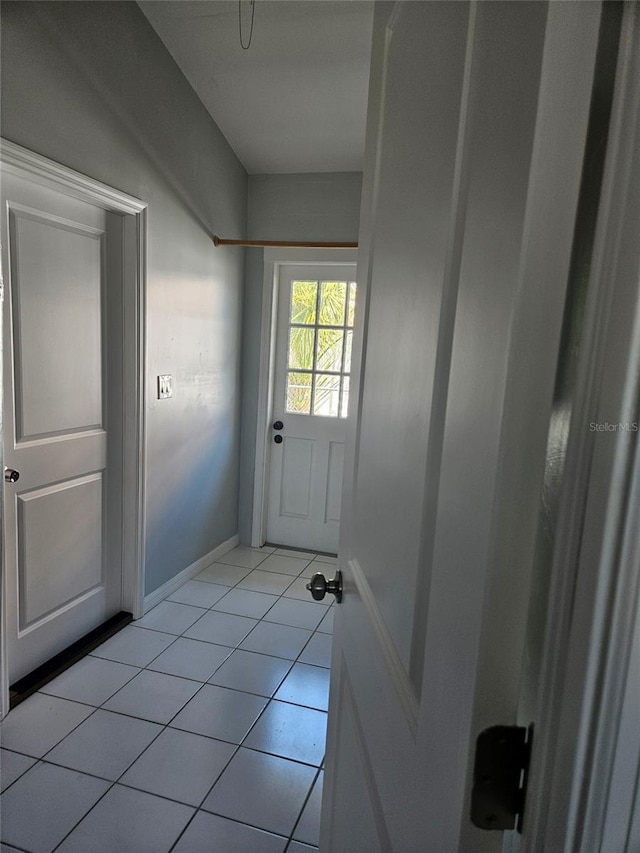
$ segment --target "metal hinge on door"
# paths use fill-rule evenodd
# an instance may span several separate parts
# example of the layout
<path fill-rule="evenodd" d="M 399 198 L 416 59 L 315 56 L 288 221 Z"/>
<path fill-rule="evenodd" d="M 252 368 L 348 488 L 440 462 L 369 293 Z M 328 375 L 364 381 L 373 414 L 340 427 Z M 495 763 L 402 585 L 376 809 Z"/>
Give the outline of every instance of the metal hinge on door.
<path fill-rule="evenodd" d="M 477 739 L 471 800 L 471 820 L 476 827 L 488 830 L 517 830 L 522 833 L 522 822 L 526 801 L 526 795 L 533 731 L 532 725 L 527 728 L 512 726 L 493 726 L 481 732 Z"/>

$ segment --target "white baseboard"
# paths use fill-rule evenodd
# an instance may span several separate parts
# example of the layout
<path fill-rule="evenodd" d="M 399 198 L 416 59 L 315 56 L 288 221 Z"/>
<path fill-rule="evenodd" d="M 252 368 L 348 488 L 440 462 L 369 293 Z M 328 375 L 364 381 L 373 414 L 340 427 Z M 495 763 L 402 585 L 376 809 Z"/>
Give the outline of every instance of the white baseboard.
<path fill-rule="evenodd" d="M 234 548 L 239 544 L 239 535 L 236 534 L 196 561 L 158 588 L 144 597 L 143 613 L 147 612 L 175 591 L 187 581 L 194 577 L 222 556 Z"/>

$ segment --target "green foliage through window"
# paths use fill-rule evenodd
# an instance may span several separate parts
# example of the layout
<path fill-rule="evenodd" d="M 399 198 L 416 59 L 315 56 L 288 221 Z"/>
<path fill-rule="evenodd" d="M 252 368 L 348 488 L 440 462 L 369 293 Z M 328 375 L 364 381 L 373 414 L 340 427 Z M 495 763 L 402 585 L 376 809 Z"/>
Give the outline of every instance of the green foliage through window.
<path fill-rule="evenodd" d="M 291 285 L 289 341 L 287 371 L 286 412 L 331 417 L 347 417 L 353 328 L 357 283 L 341 281 L 317 281 L 295 280 Z"/>

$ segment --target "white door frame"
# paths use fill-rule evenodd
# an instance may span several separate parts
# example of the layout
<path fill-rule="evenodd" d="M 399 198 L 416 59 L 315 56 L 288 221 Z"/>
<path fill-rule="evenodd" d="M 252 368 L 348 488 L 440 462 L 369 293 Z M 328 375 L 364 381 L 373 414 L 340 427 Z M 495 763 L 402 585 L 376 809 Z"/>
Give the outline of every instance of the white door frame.
<path fill-rule="evenodd" d="M 640 7 L 629 3 L 624 10 L 606 165 L 591 270 L 581 369 L 567 457 L 566 482 L 552 573 L 534 762 L 528 799 L 525 853 L 548 849 L 560 853 L 623 853 L 640 848 L 640 794 L 637 775 L 640 758 L 639 646 L 640 616 L 640 432 L 596 430 L 590 425 L 615 417 L 615 423 L 637 424 L 640 419 L 640 248 L 637 235 L 640 228 Z"/>
<path fill-rule="evenodd" d="M 269 439 L 272 416 L 279 273 L 281 267 L 288 265 L 314 265 L 356 264 L 357 249 L 273 249 L 265 248 L 264 255 L 260 348 L 255 464 L 251 542 L 251 547 L 261 547 L 265 541 L 266 517 L 268 489 Z"/>
<path fill-rule="evenodd" d="M 145 427 L 147 203 L 135 198 L 4 139 L 0 139 L 0 165 L 4 173 L 24 178 L 123 216 L 123 375 L 124 414 L 123 418 L 122 609 L 129 611 L 138 619 L 143 613 L 144 584 L 145 468 L 146 464 Z M 0 617 L 0 719 L 9 711 L 9 681 L 6 654 L 6 573 L 3 546 L 1 583 L 2 601 Z"/>

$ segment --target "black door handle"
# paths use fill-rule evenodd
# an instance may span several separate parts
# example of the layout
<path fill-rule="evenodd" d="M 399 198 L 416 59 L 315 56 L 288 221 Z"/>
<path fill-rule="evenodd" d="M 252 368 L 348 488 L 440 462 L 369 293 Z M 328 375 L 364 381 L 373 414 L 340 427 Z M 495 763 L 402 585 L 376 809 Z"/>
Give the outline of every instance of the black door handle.
<path fill-rule="evenodd" d="M 314 599 L 320 601 L 324 598 L 327 592 L 334 594 L 336 598 L 337 603 L 341 603 L 343 590 L 341 570 L 337 570 L 333 579 L 327 581 L 322 573 L 315 573 L 306 585 L 306 589 L 310 591 Z"/>

